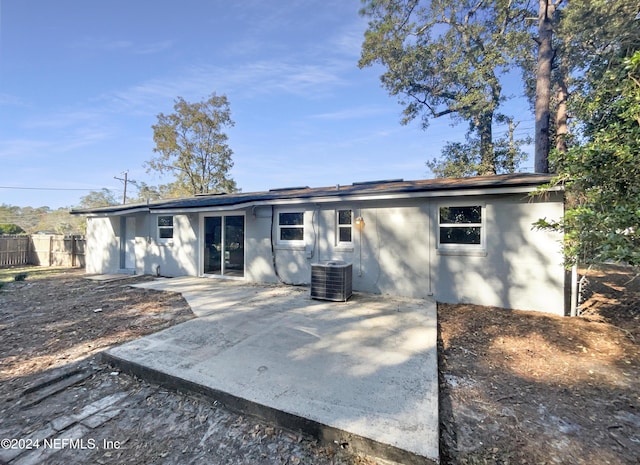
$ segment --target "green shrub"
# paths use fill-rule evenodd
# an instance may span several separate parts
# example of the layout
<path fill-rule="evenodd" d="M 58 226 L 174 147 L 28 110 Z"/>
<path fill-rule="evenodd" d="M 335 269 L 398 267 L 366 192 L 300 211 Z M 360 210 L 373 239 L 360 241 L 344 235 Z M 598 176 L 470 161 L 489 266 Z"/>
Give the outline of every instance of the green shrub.
<path fill-rule="evenodd" d="M 24 229 L 19 226 L 15 224 L 0 224 L 0 234 L 14 235 L 19 234 L 23 234 L 25 233 Z"/>

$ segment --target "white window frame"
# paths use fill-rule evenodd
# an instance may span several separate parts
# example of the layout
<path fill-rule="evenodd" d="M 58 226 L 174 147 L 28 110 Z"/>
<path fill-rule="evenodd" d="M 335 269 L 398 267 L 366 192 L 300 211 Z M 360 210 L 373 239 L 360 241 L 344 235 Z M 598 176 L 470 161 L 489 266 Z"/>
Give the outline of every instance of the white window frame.
<path fill-rule="evenodd" d="M 276 243 L 280 245 L 287 246 L 305 246 L 305 234 L 306 230 L 305 225 L 306 213 L 304 209 L 283 209 L 277 210 L 275 219 L 276 227 L 276 236 L 277 238 Z M 302 225 L 280 225 L 280 215 L 288 213 L 293 213 L 302 214 Z M 281 239 L 281 231 L 284 229 L 298 229 L 298 227 L 302 229 L 303 238 L 299 240 L 285 240 Z"/>
<path fill-rule="evenodd" d="M 156 221 L 157 237 L 159 242 L 164 243 L 168 243 L 173 242 L 175 231 L 175 215 L 159 215 L 156 217 Z M 161 218 L 165 217 L 171 217 L 171 226 L 161 226 L 159 223 Z M 171 229 L 171 238 L 163 238 L 161 235 L 161 231 L 166 229 Z"/>
<path fill-rule="evenodd" d="M 441 202 L 436 205 L 435 217 L 437 244 L 438 253 L 445 255 L 479 255 L 486 256 L 486 204 L 483 202 Z M 479 223 L 440 223 L 440 209 L 446 207 L 480 207 L 481 218 Z M 480 244 L 451 243 L 441 243 L 441 227 L 480 227 Z"/>
<path fill-rule="evenodd" d="M 336 236 L 336 245 L 339 247 L 349 247 L 353 246 L 354 238 L 354 223 L 355 219 L 354 210 L 350 208 L 343 208 L 335 210 L 335 222 L 336 226 L 335 230 Z M 351 214 L 351 223 L 347 224 L 340 224 L 340 212 L 348 210 Z M 346 241 L 342 241 L 340 238 L 340 230 L 343 228 L 349 228 L 351 233 L 350 236 L 352 240 Z"/>

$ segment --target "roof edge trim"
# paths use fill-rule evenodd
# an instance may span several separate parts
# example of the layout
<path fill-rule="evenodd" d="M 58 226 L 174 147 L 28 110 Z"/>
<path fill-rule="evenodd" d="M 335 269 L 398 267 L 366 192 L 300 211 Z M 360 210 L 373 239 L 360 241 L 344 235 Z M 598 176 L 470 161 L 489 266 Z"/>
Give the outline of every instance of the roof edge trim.
<path fill-rule="evenodd" d="M 311 204 L 326 204 L 344 202 L 353 202 L 423 198 L 440 198 L 445 197 L 510 194 L 527 194 L 533 192 L 530 186 L 507 186 L 501 187 L 488 188 L 430 191 L 377 194 L 369 194 L 314 197 L 300 197 L 284 199 L 250 201 L 227 205 L 184 208 L 186 207 L 172 208 L 151 208 L 149 213 L 160 214 L 167 214 L 182 211 L 191 213 L 239 210 L 256 206 L 277 206 Z M 562 187 L 556 186 L 548 191 L 561 191 Z"/>

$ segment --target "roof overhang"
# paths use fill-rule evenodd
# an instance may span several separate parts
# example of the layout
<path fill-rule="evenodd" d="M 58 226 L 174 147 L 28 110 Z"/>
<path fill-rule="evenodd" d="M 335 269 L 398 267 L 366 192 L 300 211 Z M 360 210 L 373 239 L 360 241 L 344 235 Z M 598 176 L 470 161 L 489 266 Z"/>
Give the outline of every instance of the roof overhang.
<path fill-rule="evenodd" d="M 231 211 L 263 206 L 281 206 L 311 204 L 349 203 L 407 199 L 473 196 L 488 195 L 529 194 L 535 190 L 530 187 L 522 186 L 518 187 L 512 186 L 502 188 L 466 189 L 452 190 L 392 193 L 380 194 L 343 195 L 314 197 L 298 197 L 282 199 L 258 200 L 227 205 L 183 208 L 152 208 L 149 212 L 159 214 L 212 212 Z M 553 187 L 546 191 L 562 191 L 562 187 Z"/>
<path fill-rule="evenodd" d="M 409 199 L 519 194 L 528 195 L 550 181 L 551 175 L 516 174 L 472 178 L 413 181 L 401 181 L 366 183 L 356 183 L 350 186 L 337 186 L 333 188 L 295 188 L 264 192 L 206 196 L 181 199 L 173 199 L 142 204 L 116 206 L 72 211 L 72 214 L 84 215 L 90 217 L 102 217 L 123 216 L 142 213 L 171 214 L 232 211 L 265 206 L 284 206 L 308 204 L 328 204 L 366 202 Z M 545 192 L 562 191 L 562 186 L 546 187 Z"/>
<path fill-rule="evenodd" d="M 106 209 L 103 211 L 86 211 L 80 210 L 72 211 L 69 213 L 76 215 L 80 215 L 90 217 L 100 217 L 123 216 L 130 215 L 140 213 L 149 213 L 151 209 L 147 206 L 142 206 L 138 207 L 126 208 L 122 208 L 116 209 L 115 207 L 112 209 Z"/>

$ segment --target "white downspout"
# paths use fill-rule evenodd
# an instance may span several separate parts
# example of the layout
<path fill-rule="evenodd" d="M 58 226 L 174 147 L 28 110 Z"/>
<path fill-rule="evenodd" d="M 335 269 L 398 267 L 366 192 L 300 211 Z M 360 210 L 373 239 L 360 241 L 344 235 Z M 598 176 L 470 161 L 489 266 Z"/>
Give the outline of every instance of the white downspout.
<path fill-rule="evenodd" d="M 428 265 L 427 263 L 428 271 L 428 296 L 433 296 L 432 281 L 432 250 L 435 246 L 435 243 L 433 241 L 433 224 L 434 226 L 433 215 L 432 202 L 427 199 L 428 217 L 429 222 L 428 227 Z"/>

